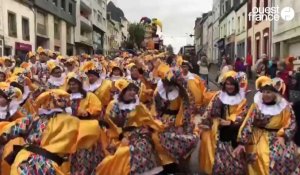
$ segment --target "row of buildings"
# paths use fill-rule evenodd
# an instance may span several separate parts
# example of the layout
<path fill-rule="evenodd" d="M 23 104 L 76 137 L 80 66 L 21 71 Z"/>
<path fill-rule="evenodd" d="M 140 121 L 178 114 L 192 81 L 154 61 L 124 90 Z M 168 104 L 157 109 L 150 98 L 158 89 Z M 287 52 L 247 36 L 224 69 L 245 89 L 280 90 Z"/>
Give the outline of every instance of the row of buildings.
<path fill-rule="evenodd" d="M 15 55 L 24 57 L 28 51 L 34 50 L 39 46 L 53 50 L 58 51 L 63 55 L 71 55 L 84 53 L 101 53 L 106 54 L 121 47 L 121 43 L 127 36 L 127 30 L 128 22 L 124 16 L 119 17 L 117 21 L 112 18 L 114 11 L 114 5 L 111 1 L 108 5 L 106 0 L 0 0 L 0 56 L 5 55 Z"/>
<path fill-rule="evenodd" d="M 283 58 L 289 56 L 300 57 L 300 9 L 294 7 L 300 7 L 300 0 L 213 0 L 213 10 L 203 14 L 202 17 L 196 19 L 194 28 L 195 46 L 197 55 L 206 54 L 212 63 L 216 63 L 221 60 L 220 58 L 224 55 L 232 59 L 232 60 L 238 57 L 245 57 L 249 52 L 253 58 L 253 62 L 256 62 L 264 53 L 269 57 L 274 57 Z M 253 9 L 269 9 L 268 8 L 279 7 L 279 16 L 283 7 L 289 7 L 294 8 L 295 16 L 291 21 L 286 21 L 280 18 L 278 21 L 262 20 L 255 20 L 249 16 L 249 13 L 253 11 Z"/>

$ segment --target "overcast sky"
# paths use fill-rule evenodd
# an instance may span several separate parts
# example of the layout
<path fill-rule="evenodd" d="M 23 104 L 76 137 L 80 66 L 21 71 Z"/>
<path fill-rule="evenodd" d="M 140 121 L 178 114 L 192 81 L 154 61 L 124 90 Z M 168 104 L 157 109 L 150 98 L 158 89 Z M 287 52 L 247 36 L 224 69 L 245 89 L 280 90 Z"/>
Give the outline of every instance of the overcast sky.
<path fill-rule="evenodd" d="M 201 14 L 206 12 L 212 9 L 212 0 L 112 0 L 115 4 L 123 10 L 127 19 L 131 22 L 138 22 L 142 17 L 157 18 L 162 21 L 163 25 L 163 33 L 165 44 L 172 44 L 176 52 L 184 45 L 193 43 L 193 39 L 188 36 L 189 34 L 193 34 L 194 23 L 196 18 L 201 16 Z"/>

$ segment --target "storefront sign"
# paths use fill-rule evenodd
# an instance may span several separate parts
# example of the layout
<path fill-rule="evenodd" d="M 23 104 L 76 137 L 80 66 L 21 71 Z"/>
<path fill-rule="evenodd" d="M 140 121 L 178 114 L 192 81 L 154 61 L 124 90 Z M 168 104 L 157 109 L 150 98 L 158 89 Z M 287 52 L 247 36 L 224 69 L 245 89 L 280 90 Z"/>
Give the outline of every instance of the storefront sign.
<path fill-rule="evenodd" d="M 32 46 L 30 44 L 26 44 L 17 42 L 15 44 L 15 49 L 18 50 L 27 51 L 31 51 L 32 50 Z"/>

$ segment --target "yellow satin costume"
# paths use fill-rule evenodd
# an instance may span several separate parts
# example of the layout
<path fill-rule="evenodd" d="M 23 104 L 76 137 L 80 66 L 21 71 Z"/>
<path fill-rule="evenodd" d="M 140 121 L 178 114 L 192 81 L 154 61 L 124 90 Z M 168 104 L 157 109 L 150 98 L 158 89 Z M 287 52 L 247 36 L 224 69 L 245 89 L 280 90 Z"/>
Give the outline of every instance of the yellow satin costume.
<path fill-rule="evenodd" d="M 130 146 L 122 143 L 121 144 L 119 138 L 120 134 L 122 134 L 131 141 L 131 136 L 134 131 L 125 131 L 120 127 L 118 127 L 111 117 L 111 112 L 113 111 L 117 101 L 113 100 L 108 106 L 106 111 L 105 120 L 109 125 L 108 134 L 110 141 L 110 146 L 116 148 L 116 153 L 115 151 L 113 155 L 109 155 L 98 165 L 96 174 L 100 175 L 104 174 L 108 175 L 121 174 L 131 174 L 131 161 L 130 163 L 131 157 Z M 152 118 L 151 114 L 143 104 L 139 104 L 132 110 L 127 115 L 127 120 L 123 127 L 134 127 L 138 129 L 144 127 L 149 127 L 156 131 L 162 130 L 162 126 L 160 122 L 156 121 Z M 152 138 L 147 138 L 150 139 Z"/>
<path fill-rule="evenodd" d="M 86 97 L 81 99 L 80 100 L 79 105 L 77 107 L 76 112 L 76 116 L 82 117 L 84 115 L 81 115 L 87 112 L 90 116 L 91 118 L 98 119 L 100 115 L 102 110 L 102 106 L 101 102 L 97 97 L 96 95 L 90 92 L 87 92 Z"/>
<path fill-rule="evenodd" d="M 299 170 L 299 161 L 295 158 L 296 159 L 291 158 L 296 155 L 296 147 L 292 141 L 293 133 L 295 132 L 296 126 L 295 117 L 290 106 L 285 107 L 280 114 L 272 116 L 269 120 L 267 124 L 263 129 L 253 126 L 254 118 L 258 115 L 259 110 L 257 104 L 252 104 L 251 108 L 249 109 L 248 114 L 241 127 L 240 128 L 238 139 L 245 145 L 247 154 L 257 157 L 248 164 L 248 171 L 249 175 L 254 175 L 258 174 L 263 175 L 267 175 L 275 173 L 279 173 L 280 170 L 284 171 L 284 168 L 298 166 Z M 275 169 L 277 162 L 276 160 L 272 160 L 272 155 L 277 155 L 281 157 L 279 159 L 283 160 L 286 159 L 279 150 L 275 149 L 272 145 L 272 138 L 280 137 L 284 137 L 287 144 L 285 148 L 290 150 L 290 152 L 284 154 L 290 159 L 292 159 L 292 161 L 281 162 L 282 167 Z M 292 167 L 289 171 L 285 171 L 288 174 L 298 174 L 292 171 Z M 296 165 L 293 164 L 296 163 Z"/>
<path fill-rule="evenodd" d="M 208 174 L 212 174 L 212 171 L 214 163 L 215 153 L 218 135 L 219 125 L 220 120 L 219 120 L 218 116 L 210 116 L 212 110 L 216 110 L 216 106 L 212 106 L 219 97 L 220 92 L 219 92 L 215 94 L 215 95 L 208 106 L 206 111 L 201 122 L 201 124 L 202 124 L 206 125 L 209 120 L 212 120 L 210 124 L 209 129 L 201 129 L 201 135 L 200 133 L 201 142 L 200 146 L 199 153 L 200 171 L 205 173 Z M 242 113 L 246 105 L 246 99 L 244 99 L 240 104 L 236 105 L 230 105 L 229 107 L 230 115 L 226 114 L 226 120 L 230 121 L 235 122 L 236 118 Z"/>
<path fill-rule="evenodd" d="M 63 156 L 72 153 L 76 148 L 76 142 L 78 134 L 79 125 L 80 121 L 72 116 L 64 114 L 60 114 L 55 117 L 50 119 L 47 125 L 46 131 L 43 135 L 41 142 L 40 147 L 58 155 Z M 34 154 L 30 152 L 23 149 L 17 155 L 13 164 L 11 168 L 11 175 L 17 175 L 21 174 L 19 165 L 26 163 L 28 163 L 28 166 L 32 165 L 37 162 L 28 162 L 30 157 L 34 155 Z M 51 167 L 54 169 L 56 174 L 60 175 L 64 175 L 62 170 L 56 163 L 52 161 Z"/>
<path fill-rule="evenodd" d="M 101 102 L 104 108 L 105 107 L 106 107 L 112 99 L 111 92 L 112 86 L 112 82 L 109 80 L 103 80 L 103 81 L 100 87 L 95 90 L 94 93 L 97 96 Z"/>

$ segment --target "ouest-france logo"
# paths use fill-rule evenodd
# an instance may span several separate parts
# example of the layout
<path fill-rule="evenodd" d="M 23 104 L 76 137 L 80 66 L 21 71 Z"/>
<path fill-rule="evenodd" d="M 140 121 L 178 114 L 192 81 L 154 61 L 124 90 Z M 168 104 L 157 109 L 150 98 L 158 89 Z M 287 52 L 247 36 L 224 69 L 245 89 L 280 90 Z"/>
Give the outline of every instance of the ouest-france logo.
<path fill-rule="evenodd" d="M 248 15 L 249 21 L 279 21 L 280 19 L 280 18 L 285 21 L 289 21 L 293 20 L 295 16 L 295 12 L 293 8 L 289 7 L 285 7 L 281 8 L 278 6 L 274 6 L 276 7 L 254 7 L 252 10 Z"/>

